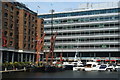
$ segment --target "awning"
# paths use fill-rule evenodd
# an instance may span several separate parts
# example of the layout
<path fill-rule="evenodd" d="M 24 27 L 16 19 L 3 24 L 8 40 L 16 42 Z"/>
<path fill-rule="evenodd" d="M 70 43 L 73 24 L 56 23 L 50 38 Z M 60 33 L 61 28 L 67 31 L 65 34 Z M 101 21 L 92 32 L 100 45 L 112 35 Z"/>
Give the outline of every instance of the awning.
<path fill-rule="evenodd" d="M 98 61 L 102 61 L 100 60 L 95 60 Z"/>
<path fill-rule="evenodd" d="M 109 60 L 112 61 L 117 61 L 115 60 Z"/>
<path fill-rule="evenodd" d="M 104 61 L 110 61 L 108 59 Z"/>

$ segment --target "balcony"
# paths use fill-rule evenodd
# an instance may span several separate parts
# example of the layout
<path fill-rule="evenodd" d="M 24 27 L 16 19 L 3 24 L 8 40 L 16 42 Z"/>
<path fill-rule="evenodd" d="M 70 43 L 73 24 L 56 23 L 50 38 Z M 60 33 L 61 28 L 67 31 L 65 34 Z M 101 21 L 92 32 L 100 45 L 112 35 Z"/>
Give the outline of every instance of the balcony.
<path fill-rule="evenodd" d="M 55 49 L 54 52 L 77 52 L 75 51 L 82 52 L 118 52 L 120 50 L 118 48 L 114 48 L 110 47 L 112 48 L 101 49 L 103 48 L 85 48 L 75 49 L 77 48 L 71 49 Z M 49 50 L 44 50 L 44 52 L 49 52 Z"/>
<path fill-rule="evenodd" d="M 55 34 L 56 30 L 58 33 L 62 33 L 71 32 L 72 33 L 73 32 L 77 32 L 90 31 L 101 31 L 105 30 L 103 31 L 110 30 L 115 30 L 119 29 L 119 26 L 111 26 L 113 27 L 99 28 L 101 27 L 96 28 L 92 28 L 88 29 L 90 28 L 83 29 L 77 28 L 79 29 L 71 29 L 73 28 L 69 29 L 65 30 L 66 29 L 54 29 L 53 31 Z M 51 33 L 51 30 L 47 31 L 43 31 L 46 33 Z"/>
<path fill-rule="evenodd" d="M 69 42 L 71 41 L 67 42 L 56 42 L 55 45 L 92 45 L 105 44 L 118 44 L 120 42 L 117 40 L 115 41 L 103 41 L 105 42 L 100 41 L 96 41 L 92 42 L 94 41 L 88 42 L 89 41 L 83 42 Z M 50 45 L 50 43 L 46 43 L 46 45 Z"/>
<path fill-rule="evenodd" d="M 83 22 L 71 23 L 61 24 L 63 23 L 59 24 L 56 24 L 52 26 L 69 26 L 74 25 L 72 26 L 77 25 L 86 25 L 95 24 L 106 23 L 119 22 L 120 22 L 120 20 L 111 20 L 109 21 L 100 21 L 88 22 Z M 51 23 L 50 25 L 45 25 L 45 27 L 51 27 Z"/>
<path fill-rule="evenodd" d="M 97 34 L 93 35 L 74 35 L 70 36 L 72 35 L 67 36 L 69 35 L 65 36 L 57 36 L 56 39 L 68 39 L 77 38 L 75 39 L 80 38 L 96 38 L 103 37 L 101 38 L 108 37 L 118 37 L 119 36 L 118 32 L 117 34 L 103 34 L 105 35 L 101 34 L 95 35 Z M 52 38 L 50 37 L 45 37 L 45 40 L 48 39 Z"/>

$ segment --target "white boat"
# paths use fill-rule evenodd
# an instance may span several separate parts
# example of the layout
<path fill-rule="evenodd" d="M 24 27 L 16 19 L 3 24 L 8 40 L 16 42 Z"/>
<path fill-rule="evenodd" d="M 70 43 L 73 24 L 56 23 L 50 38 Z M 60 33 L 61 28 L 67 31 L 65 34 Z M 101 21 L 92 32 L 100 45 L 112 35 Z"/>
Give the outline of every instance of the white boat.
<path fill-rule="evenodd" d="M 115 71 L 120 71 L 120 64 L 117 64 L 115 67 Z"/>
<path fill-rule="evenodd" d="M 79 64 L 79 65 L 73 67 L 73 71 L 81 71 L 85 69 L 83 68 L 85 68 L 83 64 Z"/>
<path fill-rule="evenodd" d="M 98 67 L 98 71 L 114 71 L 115 69 L 116 68 L 112 65 L 110 64 L 101 64 L 99 68 Z"/>
<path fill-rule="evenodd" d="M 85 67 L 84 70 L 85 71 L 97 71 L 100 65 L 96 62 L 87 62 Z"/>
<path fill-rule="evenodd" d="M 63 62 L 63 66 L 64 65 L 66 70 L 72 70 L 74 65 L 77 65 L 78 62 Z"/>
<path fill-rule="evenodd" d="M 82 63 L 78 57 L 77 58 L 78 53 L 76 52 L 74 59 L 74 61 L 70 62 L 72 61 L 67 62 L 63 62 L 63 64 L 65 67 L 65 69 L 69 70 L 67 69 L 72 70 L 73 70 L 73 67 L 76 66 L 76 67 L 80 65 L 82 64 L 80 63 Z"/>

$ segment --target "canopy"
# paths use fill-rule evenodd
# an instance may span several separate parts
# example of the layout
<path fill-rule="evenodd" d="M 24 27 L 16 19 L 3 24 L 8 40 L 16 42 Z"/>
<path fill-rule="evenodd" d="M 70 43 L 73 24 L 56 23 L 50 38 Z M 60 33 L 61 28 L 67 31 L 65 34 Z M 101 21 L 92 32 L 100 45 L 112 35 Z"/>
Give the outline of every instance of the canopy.
<path fill-rule="evenodd" d="M 102 61 L 100 60 L 95 60 L 98 61 Z"/>
<path fill-rule="evenodd" d="M 109 60 L 112 61 L 117 61 L 115 60 Z"/>
<path fill-rule="evenodd" d="M 109 61 L 107 58 L 105 61 Z"/>

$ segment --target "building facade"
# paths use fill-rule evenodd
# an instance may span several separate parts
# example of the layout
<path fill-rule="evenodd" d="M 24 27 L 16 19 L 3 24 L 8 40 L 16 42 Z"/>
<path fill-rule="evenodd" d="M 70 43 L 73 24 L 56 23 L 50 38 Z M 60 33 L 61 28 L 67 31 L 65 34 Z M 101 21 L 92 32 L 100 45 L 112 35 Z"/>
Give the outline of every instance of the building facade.
<path fill-rule="evenodd" d="M 34 12 L 25 6 L 25 5 L 18 2 L 2 2 L 2 49 L 1 47 L 3 58 L 3 62 L 33 62 L 35 61 L 36 49 L 36 34 L 37 34 L 41 35 L 39 37 L 40 39 L 43 31 L 41 33 L 41 29 L 43 29 L 43 19 L 41 19 L 37 17 L 37 13 Z M 37 30 L 38 29 L 40 30 Z"/>
<path fill-rule="evenodd" d="M 49 52 L 50 45 L 51 31 L 52 28 L 53 32 L 53 33 L 57 32 L 57 35 L 55 44 L 54 55 L 57 57 L 59 57 L 61 52 L 63 53 L 63 57 L 66 59 L 72 59 L 74 58 L 76 53 L 78 54 L 79 59 L 98 59 L 103 60 L 108 59 L 113 60 L 111 59 L 120 60 L 120 55 L 119 51 L 120 43 L 119 45 L 120 23 L 119 24 L 120 17 L 120 10 L 119 5 L 117 2 L 117 6 L 112 7 L 96 8 L 98 9 L 90 8 L 86 9 L 69 11 L 61 12 L 54 12 L 53 14 L 49 13 L 45 14 L 42 14 L 37 17 L 42 18 L 44 18 L 44 31 L 46 34 L 45 39 L 45 43 L 47 46 L 45 52 Z M 53 28 L 51 27 L 52 25 L 53 22 Z"/>

